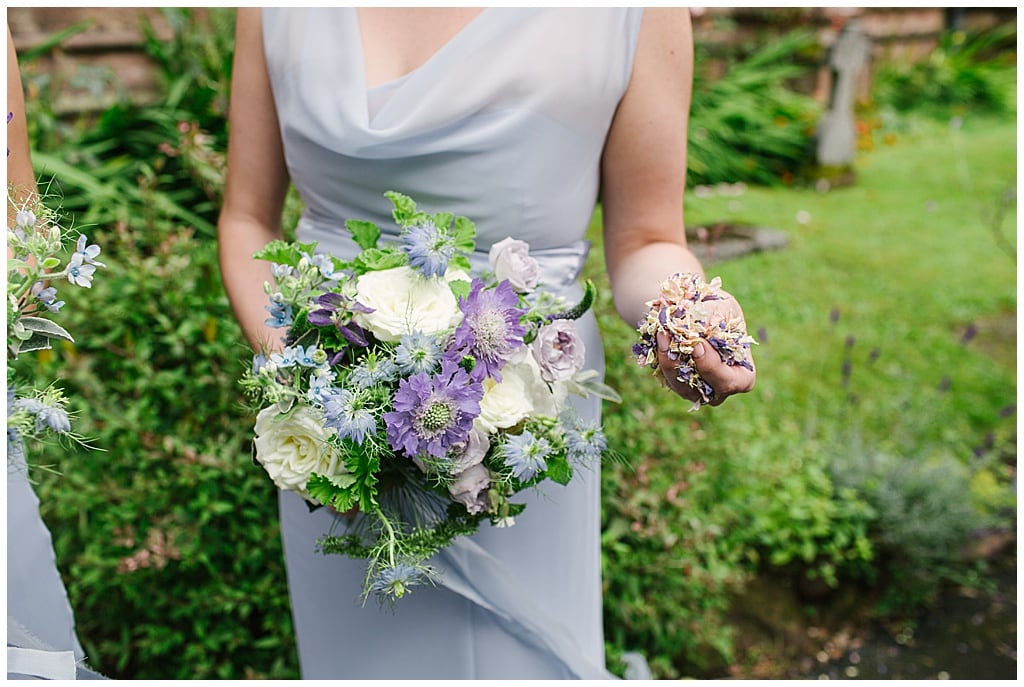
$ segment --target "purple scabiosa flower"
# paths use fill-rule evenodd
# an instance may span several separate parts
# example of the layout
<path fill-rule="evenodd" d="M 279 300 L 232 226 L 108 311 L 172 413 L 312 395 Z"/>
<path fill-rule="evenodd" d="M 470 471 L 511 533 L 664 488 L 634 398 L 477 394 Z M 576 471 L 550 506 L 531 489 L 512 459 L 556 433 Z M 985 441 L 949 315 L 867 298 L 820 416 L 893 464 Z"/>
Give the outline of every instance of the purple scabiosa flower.
<path fill-rule="evenodd" d="M 497 381 L 501 380 L 500 370 L 513 351 L 522 345 L 526 329 L 519 321 L 525 311 L 518 307 L 518 296 L 509 281 L 501 281 L 495 289 L 486 290 L 482 280 L 474 279 L 468 297 L 460 298 L 459 305 L 465 317 L 455 331 L 453 344 L 445 355 L 446 360 L 459 362 L 466 356 L 476 361 L 472 371 L 472 378 L 478 382 L 490 376 Z"/>
<path fill-rule="evenodd" d="M 394 410 L 384 414 L 389 445 L 396 451 L 401 451 L 411 458 L 424 454 L 438 458 L 444 457 L 450 446 L 466 441 L 472 426 L 473 419 L 479 414 L 483 388 L 481 384 L 473 381 L 465 370 L 450 362 L 444 362 L 438 374 L 417 373 L 401 381 L 393 399 Z"/>
<path fill-rule="evenodd" d="M 365 330 L 352 320 L 352 313 L 369 313 L 373 310 L 342 294 L 330 292 L 324 294 L 317 298 L 318 308 L 309 312 L 307 317 L 308 321 L 315 326 L 334 326 L 343 337 L 355 346 L 365 347 L 369 344 Z"/>
<path fill-rule="evenodd" d="M 394 361 L 399 371 L 404 377 L 421 372 L 432 372 L 440 362 L 442 354 L 441 346 L 435 337 L 419 332 L 403 335 L 395 351 Z"/>
<path fill-rule="evenodd" d="M 514 476 L 523 481 L 528 481 L 547 468 L 546 458 L 551 452 L 551 444 L 544 438 L 535 436 L 527 430 L 518 435 L 510 435 L 500 449 L 505 465 L 511 469 Z"/>
<path fill-rule="evenodd" d="M 336 429 L 340 438 L 349 438 L 361 445 L 365 440 L 367 435 L 372 434 L 377 428 L 376 418 L 371 408 L 367 407 L 365 396 L 346 389 L 339 389 L 335 393 L 325 397 L 324 402 L 324 427 Z"/>
<path fill-rule="evenodd" d="M 436 226 L 432 221 L 427 220 L 419 224 L 406 227 L 401 236 L 401 248 L 407 254 L 410 266 L 414 268 L 427 277 L 443 277 L 454 254 L 456 247 L 452 236 L 445 230 Z"/>

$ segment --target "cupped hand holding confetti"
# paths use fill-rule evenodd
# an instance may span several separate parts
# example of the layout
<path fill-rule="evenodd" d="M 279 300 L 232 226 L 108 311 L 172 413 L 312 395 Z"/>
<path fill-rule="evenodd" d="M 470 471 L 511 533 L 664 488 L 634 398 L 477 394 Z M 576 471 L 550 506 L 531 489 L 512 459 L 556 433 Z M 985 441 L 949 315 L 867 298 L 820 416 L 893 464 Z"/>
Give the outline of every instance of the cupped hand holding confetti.
<path fill-rule="evenodd" d="M 641 338 L 632 347 L 637 363 L 660 373 L 667 367 L 672 372 L 665 374 L 666 383 L 676 392 L 694 402 L 691 412 L 706 404 L 719 405 L 728 395 L 750 390 L 754 380 L 754 366 L 750 347 L 757 342 L 748 334 L 742 312 L 734 298 L 722 289 L 719 276 L 708 282 L 695 273 L 679 273 L 663 281 L 660 286 L 660 295 L 647 303 L 648 310 L 636 328 Z M 704 356 L 709 349 L 717 352 L 719 356 Z"/>

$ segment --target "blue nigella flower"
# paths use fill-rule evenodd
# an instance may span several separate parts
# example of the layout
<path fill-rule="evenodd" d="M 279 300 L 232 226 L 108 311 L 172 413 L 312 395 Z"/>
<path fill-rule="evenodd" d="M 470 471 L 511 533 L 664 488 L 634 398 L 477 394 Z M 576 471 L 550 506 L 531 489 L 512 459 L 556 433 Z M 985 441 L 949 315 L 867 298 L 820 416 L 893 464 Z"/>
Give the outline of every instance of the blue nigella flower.
<path fill-rule="evenodd" d="M 384 568 L 378 573 L 371 586 L 370 591 L 377 595 L 379 599 L 390 600 L 402 598 L 406 593 L 410 592 L 412 587 L 422 584 L 426 580 L 426 575 L 423 569 L 407 563 L 400 562 L 394 565 Z"/>
<path fill-rule="evenodd" d="M 356 388 L 363 389 L 393 381 L 397 376 L 399 371 L 394 361 L 389 358 L 380 358 L 375 355 L 370 355 L 351 369 L 347 380 Z"/>
<path fill-rule="evenodd" d="M 395 350 L 395 363 L 403 377 L 422 372 L 432 372 L 440 362 L 442 353 L 440 345 L 436 338 L 419 332 L 414 333 L 403 336 Z"/>
<path fill-rule="evenodd" d="M 70 418 L 67 412 L 62 408 L 58 406 L 43 406 L 36 415 L 36 427 L 37 431 L 47 428 L 58 433 L 65 433 L 71 430 Z"/>
<path fill-rule="evenodd" d="M 544 437 L 535 437 L 530 431 L 526 430 L 521 435 L 510 435 L 501 447 L 501 453 L 507 466 L 511 468 L 513 475 L 523 481 L 528 481 L 547 468 L 546 458 L 551 452 L 551 445 Z"/>
<path fill-rule="evenodd" d="M 365 399 L 361 394 L 354 393 L 347 389 L 340 389 L 336 392 L 324 398 L 325 427 L 336 429 L 340 438 L 350 438 L 358 444 L 362 444 L 367 436 L 375 431 L 377 426 L 376 418 L 371 408 L 364 407 Z"/>
<path fill-rule="evenodd" d="M 595 421 L 589 421 L 576 417 L 566 429 L 564 434 L 568 456 L 572 462 L 582 465 L 587 465 L 596 460 L 600 459 L 607 448 L 607 440 L 599 424 Z"/>
<path fill-rule="evenodd" d="M 428 277 L 442 277 L 447 270 L 450 261 L 454 255 L 456 248 L 453 238 L 444 230 L 438 227 L 431 220 L 427 220 L 422 223 L 405 228 L 401 237 L 401 248 L 408 255 L 409 265 Z"/>

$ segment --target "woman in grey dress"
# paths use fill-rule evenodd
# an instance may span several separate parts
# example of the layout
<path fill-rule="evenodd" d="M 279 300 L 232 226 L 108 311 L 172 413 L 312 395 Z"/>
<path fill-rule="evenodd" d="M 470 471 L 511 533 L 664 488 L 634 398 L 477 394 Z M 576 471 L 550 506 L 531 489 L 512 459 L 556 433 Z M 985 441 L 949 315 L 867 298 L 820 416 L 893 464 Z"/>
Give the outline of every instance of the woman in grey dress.
<path fill-rule="evenodd" d="M 239 10 L 232 99 L 227 191 L 219 229 L 224 285 L 251 345 L 264 346 L 278 335 L 265 327 L 263 282 L 272 279 L 267 265 L 252 261 L 253 253 L 280 235 L 281 210 L 289 182 L 295 185 L 305 205 L 296 236 L 342 257 L 355 251 L 342 226 L 346 218 L 369 220 L 395 234 L 386 190 L 408 194 L 426 211 L 449 211 L 472 218 L 478 230 L 477 265 L 485 265 L 490 245 L 508 236 L 527 241 L 541 266 L 544 286 L 569 298 L 579 297 L 577 278 L 588 250 L 584 238 L 600 189 L 607 263 L 616 307 L 628 323 L 636 324 L 662 279 L 676 272 L 703 272 L 686 245 L 682 214 L 692 57 L 689 17 L 687 9 L 519 9 L 491 8 L 319 8 Z M 511 529 L 484 529 L 436 557 L 443 584 L 418 589 L 389 612 L 359 602 L 364 562 L 316 553 L 316 540 L 339 523 L 326 508 L 311 513 L 295 493 L 280 494 L 280 518 L 302 675 L 307 678 L 483 679 L 606 678 L 601 605 L 600 478 L 597 470 L 579 475 L 568 487 L 548 486 L 527 497 L 528 508 Z M 754 386 L 754 372 L 723 365 L 717 356 L 703 356 L 697 367 L 716 391 L 714 404 Z M 589 367 L 602 369 L 603 351 L 593 316 L 583 321 Z M 695 400 L 664 359 L 667 386 L 684 398 Z M 587 399 L 579 408 L 590 417 L 600 417 L 600 403 Z M 724 312 L 742 314 L 731 296 L 720 304 Z"/>

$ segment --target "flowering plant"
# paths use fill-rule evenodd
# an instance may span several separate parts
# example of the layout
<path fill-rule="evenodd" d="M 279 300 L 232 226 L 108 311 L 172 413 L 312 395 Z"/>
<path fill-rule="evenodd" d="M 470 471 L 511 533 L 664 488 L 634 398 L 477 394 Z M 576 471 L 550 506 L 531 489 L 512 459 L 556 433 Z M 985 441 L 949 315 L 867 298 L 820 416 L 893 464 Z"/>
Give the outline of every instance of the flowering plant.
<path fill-rule="evenodd" d="M 50 317 L 66 304 L 57 297 L 57 284 L 64 281 L 76 287 L 90 288 L 96 270 L 106 266 L 97 260 L 101 247 L 89 243 L 86 235 L 79 233 L 70 255 L 66 247 L 72 231 L 62 226 L 62 218 L 58 212 L 46 206 L 37 194 L 18 193 L 16 189 L 8 188 L 8 198 L 15 224 L 8 226 L 7 305 L 8 361 L 16 360 L 23 353 L 51 349 L 54 340 L 73 342 L 73 337 Z M 83 440 L 72 431 L 63 391 L 52 385 L 42 390 L 16 385 L 12 366 L 8 364 L 7 415 L 8 461 L 23 458 L 25 442 L 44 439 L 54 435 L 79 441 Z"/>
<path fill-rule="evenodd" d="M 582 302 L 571 306 L 540 289 L 538 266 L 526 243 L 509 237 L 491 247 L 488 268 L 474 275 L 468 257 L 475 247 L 475 227 L 469 219 L 444 212 L 427 214 L 408 196 L 389 191 L 399 238 L 382 246 L 380 229 L 371 222 L 348 220 L 345 226 L 361 250 L 351 261 L 315 252 L 316 243 L 274 241 L 255 256 L 271 262 L 275 285 L 267 284 L 269 326 L 284 329 L 281 345 L 258 351 L 241 384 L 256 405 L 254 456 L 279 488 L 300 493 L 312 507 L 329 506 L 350 521 L 345 535 L 324 534 L 319 550 L 368 560 L 363 596 L 392 602 L 437 574 L 426 561 L 461 535 L 473 534 L 484 522 L 509 527 L 526 505 L 515 502 L 515 495 L 546 480 L 565 485 L 577 470 L 609 454 L 602 428 L 577 416 L 568 402 L 570 394 L 618 400 L 616 393 L 599 382 L 597 372 L 583 369 L 585 347 L 574 323 L 593 304 L 594 288 L 588 282 Z"/>
<path fill-rule="evenodd" d="M 668 357 L 676 363 L 676 378 L 698 391 L 700 396 L 690 409 L 696 410 L 713 399 L 715 392 L 697 370 L 692 353 L 695 345 L 706 340 L 726 364 L 742 366 L 753 371 L 750 349 L 756 342 L 747 332 L 743 317 L 724 318 L 715 314 L 708 306 L 708 302 L 723 299 L 720 277 L 714 277 L 709 283 L 694 273 L 678 273 L 661 282 L 659 297 L 646 303 L 648 310 L 636 328 L 641 338 L 632 348 L 639 366 L 659 370 L 657 334 L 664 331 L 668 339 Z"/>

